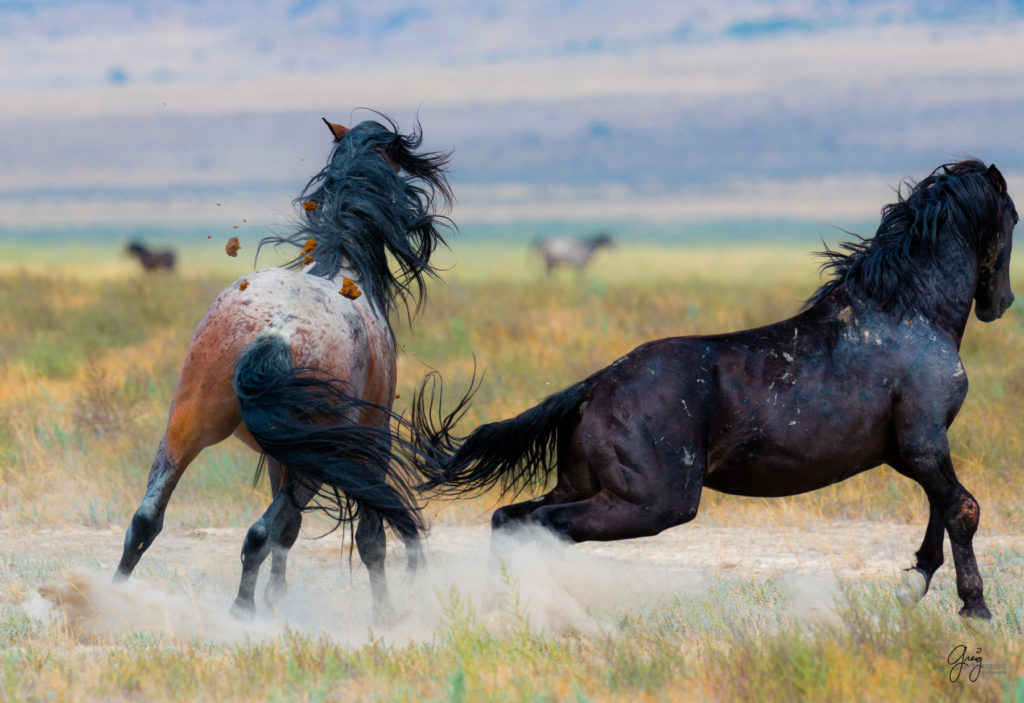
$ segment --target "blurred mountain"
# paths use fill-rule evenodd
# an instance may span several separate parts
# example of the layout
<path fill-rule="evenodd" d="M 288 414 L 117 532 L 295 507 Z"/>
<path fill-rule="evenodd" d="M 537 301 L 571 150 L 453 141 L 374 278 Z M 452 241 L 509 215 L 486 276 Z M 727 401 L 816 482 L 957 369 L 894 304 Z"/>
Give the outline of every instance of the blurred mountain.
<path fill-rule="evenodd" d="M 452 176 L 459 202 L 454 216 L 461 222 L 638 219 L 655 222 L 756 218 L 807 219 L 839 224 L 873 219 L 903 177 L 922 177 L 938 164 L 970 154 L 998 164 L 1014 186 L 1024 172 L 1024 148 L 1018 116 L 1024 107 L 1024 24 L 1021 3 L 938 2 L 654 2 L 378 2 L 277 1 L 103 2 L 45 0 L 0 4 L 0 227 L 147 222 L 281 224 L 291 217 L 290 201 L 322 164 L 330 144 L 320 116 L 345 124 L 374 116 L 360 107 L 379 108 L 407 129 L 420 119 L 429 149 L 453 150 Z"/>

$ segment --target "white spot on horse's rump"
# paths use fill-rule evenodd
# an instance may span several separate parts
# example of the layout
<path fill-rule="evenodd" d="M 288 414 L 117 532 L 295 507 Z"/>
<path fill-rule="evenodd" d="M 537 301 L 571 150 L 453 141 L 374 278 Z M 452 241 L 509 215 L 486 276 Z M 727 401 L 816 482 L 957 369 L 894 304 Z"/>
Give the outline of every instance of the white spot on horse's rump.
<path fill-rule="evenodd" d="M 272 325 L 259 334 L 269 336 L 277 336 L 284 340 L 285 342 L 290 344 L 290 335 L 283 329 L 279 327 Z"/>
<path fill-rule="evenodd" d="M 794 358 L 793 356 L 786 352 L 783 352 L 782 354 L 784 358 L 787 362 L 793 362 Z"/>
<path fill-rule="evenodd" d="M 688 448 L 683 448 L 683 463 L 688 466 L 692 466 L 696 457 L 696 453 L 692 451 Z"/>

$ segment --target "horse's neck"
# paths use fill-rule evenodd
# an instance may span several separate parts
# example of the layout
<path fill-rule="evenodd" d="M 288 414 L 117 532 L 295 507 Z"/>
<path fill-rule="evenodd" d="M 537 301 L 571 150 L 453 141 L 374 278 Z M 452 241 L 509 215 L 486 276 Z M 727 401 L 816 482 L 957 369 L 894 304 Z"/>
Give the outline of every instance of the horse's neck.
<path fill-rule="evenodd" d="M 918 312 L 926 316 L 933 326 L 946 332 L 953 337 L 959 348 L 971 311 L 978 280 L 978 255 L 963 246 L 950 247 L 919 274 L 918 282 L 921 288 L 919 298 Z"/>

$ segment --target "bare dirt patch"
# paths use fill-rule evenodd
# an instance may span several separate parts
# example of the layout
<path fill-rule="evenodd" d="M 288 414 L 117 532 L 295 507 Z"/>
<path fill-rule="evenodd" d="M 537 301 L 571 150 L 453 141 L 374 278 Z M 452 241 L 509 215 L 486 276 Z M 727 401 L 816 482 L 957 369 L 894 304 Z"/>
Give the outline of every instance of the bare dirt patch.
<path fill-rule="evenodd" d="M 126 584 L 112 584 L 110 578 L 121 552 L 123 529 L 13 527 L 0 529 L 4 551 L 20 559 L 56 561 L 63 575 L 48 583 L 31 584 L 24 603 L 33 616 L 59 618 L 83 637 L 102 637 L 132 629 L 149 629 L 177 639 L 199 638 L 226 641 L 265 638 L 289 629 L 328 635 L 356 645 L 377 638 L 422 641 L 432 639 L 459 606 L 478 613 L 485 624 L 501 627 L 510 614 L 537 629 L 599 631 L 607 627 L 614 613 L 666 597 L 693 595 L 723 579 L 783 579 L 805 605 L 825 610 L 838 578 L 891 581 L 894 593 L 900 573 L 911 564 L 924 527 L 861 522 L 814 522 L 802 527 L 767 526 L 727 527 L 703 525 L 697 522 L 645 539 L 569 545 L 533 531 L 492 549 L 488 526 L 443 523 L 433 527 L 426 545 L 428 568 L 411 578 L 404 571 L 404 550 L 397 539 L 389 541 L 388 574 L 400 620 L 386 627 L 372 621 L 367 576 L 356 555 L 349 568 L 347 536 L 337 532 L 321 539 L 300 538 L 289 558 L 290 595 L 273 609 L 260 601 L 258 617 L 244 624 L 227 615 L 240 572 L 238 555 L 245 531 L 242 527 L 178 531 L 167 527 L 144 557 L 134 577 Z M 1007 549 L 1024 550 L 1024 536 L 979 534 L 974 542 L 983 574 L 996 553 Z M 936 579 L 954 579 L 950 555 Z"/>

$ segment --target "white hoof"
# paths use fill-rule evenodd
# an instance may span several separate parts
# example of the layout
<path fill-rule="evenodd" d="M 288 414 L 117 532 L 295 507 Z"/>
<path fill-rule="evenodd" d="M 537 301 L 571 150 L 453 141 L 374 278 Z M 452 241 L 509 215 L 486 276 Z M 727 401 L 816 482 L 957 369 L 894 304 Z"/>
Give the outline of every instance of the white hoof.
<path fill-rule="evenodd" d="M 903 572 L 897 591 L 897 595 L 898 599 L 903 606 L 908 607 L 914 606 L 922 599 L 926 592 L 927 588 L 927 582 L 924 573 L 918 569 L 912 568 Z"/>

